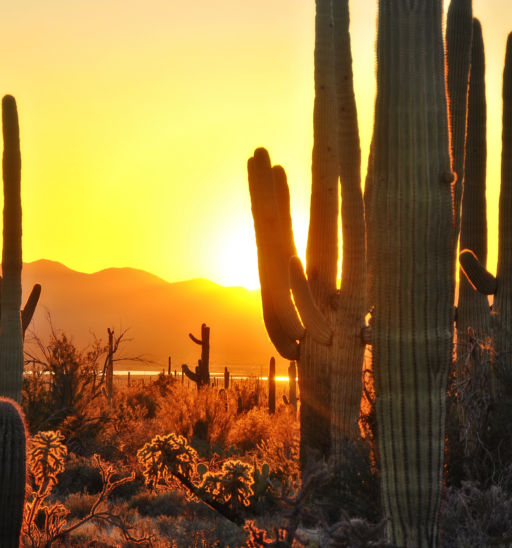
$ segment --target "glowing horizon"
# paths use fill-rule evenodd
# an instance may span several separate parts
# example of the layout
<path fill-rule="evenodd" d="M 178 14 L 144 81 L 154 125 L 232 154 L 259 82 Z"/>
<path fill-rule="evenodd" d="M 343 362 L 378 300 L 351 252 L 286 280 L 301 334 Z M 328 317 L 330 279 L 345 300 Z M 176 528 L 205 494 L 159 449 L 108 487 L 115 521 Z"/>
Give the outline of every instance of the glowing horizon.
<path fill-rule="evenodd" d="M 288 172 L 295 236 L 300 256 L 304 259 L 309 212 L 310 168 L 312 141 L 314 2 L 263 0 L 256 5 L 230 0 L 215 5 L 205 0 L 186 5 L 162 0 L 112 0 L 107 3 L 96 0 L 51 0 L 43 4 L 22 0 L 4 7 L 4 16 L 0 24 L 0 40 L 4 53 L 1 94 L 13 93 L 19 107 L 23 170 L 24 262 L 45 258 L 82 272 L 94 272 L 111 267 L 129 267 L 148 271 L 170 282 L 202 277 L 225 286 L 259 287 L 257 262 L 245 167 L 247 159 L 258 145 L 269 149 L 273 162 L 282 164 Z M 488 184 L 489 270 L 495 271 L 501 142 L 501 81 L 507 33 L 512 29 L 512 8 L 506 0 L 474 0 L 474 13 L 482 22 L 486 52 L 488 119 Z M 353 57 L 364 175 L 373 118 L 376 1 L 350 2 Z"/>

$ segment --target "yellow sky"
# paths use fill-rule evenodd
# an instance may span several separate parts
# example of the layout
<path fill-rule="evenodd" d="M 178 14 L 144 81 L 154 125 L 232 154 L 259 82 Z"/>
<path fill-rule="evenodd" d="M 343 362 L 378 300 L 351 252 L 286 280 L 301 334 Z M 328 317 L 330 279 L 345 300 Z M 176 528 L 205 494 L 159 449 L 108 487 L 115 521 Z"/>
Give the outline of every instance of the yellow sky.
<path fill-rule="evenodd" d="M 256 146 L 267 146 L 274 161 L 286 166 L 291 188 L 294 225 L 299 251 L 304 252 L 308 221 L 313 95 L 312 66 L 314 0 L 234 0 L 182 2 L 171 0 L 19 0 L 3 3 L 0 21 L 0 70 L 1 94 L 12 93 L 17 99 L 20 114 L 23 164 L 24 260 L 53 259 L 85 273 L 116 265 L 145 269 L 171 281 L 203 276 L 224 285 L 258 286 L 257 263 L 246 178 L 246 160 Z M 501 76 L 507 32 L 512 29 L 512 10 L 508 0 L 474 0 L 474 11 L 483 24 L 487 61 L 489 143 L 488 194 L 490 241 L 489 268 L 495 270 L 501 127 Z M 363 154 L 366 159 L 373 117 L 374 82 L 375 0 L 351 1 L 354 66 Z"/>

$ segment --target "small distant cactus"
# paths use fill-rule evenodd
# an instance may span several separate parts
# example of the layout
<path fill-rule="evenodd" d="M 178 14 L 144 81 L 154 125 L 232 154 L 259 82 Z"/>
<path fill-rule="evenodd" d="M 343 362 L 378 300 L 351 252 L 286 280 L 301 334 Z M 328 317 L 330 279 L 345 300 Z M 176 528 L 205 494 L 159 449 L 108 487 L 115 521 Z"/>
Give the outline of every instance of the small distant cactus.
<path fill-rule="evenodd" d="M 268 383 L 268 405 L 270 414 L 274 414 L 276 409 L 276 386 L 275 363 L 275 359 L 273 356 L 270 360 L 269 368 Z"/>
<path fill-rule="evenodd" d="M 225 390 L 229 389 L 230 381 L 230 375 L 229 371 L 227 367 L 225 367 L 224 370 L 224 388 Z"/>
<path fill-rule="evenodd" d="M 0 398 L 0 545 L 5 548 L 18 548 L 20 541 L 20 536 L 23 518 L 25 499 L 26 473 L 26 442 L 27 434 L 22 412 L 19 406 L 12 400 L 5 398 Z"/>
<path fill-rule="evenodd" d="M 189 379 L 196 383 L 198 390 L 203 386 L 208 386 L 210 381 L 209 364 L 210 342 L 210 328 L 203 323 L 201 327 L 201 339 L 196 338 L 191 332 L 189 336 L 192 341 L 201 346 L 201 358 L 198 362 L 195 372 L 192 372 L 186 363 L 182 365 L 182 370 Z"/>

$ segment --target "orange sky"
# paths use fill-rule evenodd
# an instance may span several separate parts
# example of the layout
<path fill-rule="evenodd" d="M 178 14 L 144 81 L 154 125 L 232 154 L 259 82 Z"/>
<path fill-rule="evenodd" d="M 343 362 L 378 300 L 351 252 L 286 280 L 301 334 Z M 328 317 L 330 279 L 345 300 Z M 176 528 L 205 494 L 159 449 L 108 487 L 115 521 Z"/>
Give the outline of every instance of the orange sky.
<path fill-rule="evenodd" d="M 23 164 L 24 260 L 45 258 L 59 261 L 74 269 L 90 272 L 111 266 L 128 266 L 144 269 L 172 281 L 202 276 L 224 285 L 258 286 L 257 263 L 246 178 L 246 160 L 256 146 L 267 146 L 274 161 L 284 164 L 289 175 L 295 231 L 299 250 L 304 251 L 308 220 L 313 96 L 312 66 L 314 1 L 310 0 L 236 0 L 181 2 L 174 0 L 20 0 L 3 4 L 0 25 L 2 94 L 11 93 L 17 98 L 20 114 Z M 482 21 L 486 46 L 489 132 L 488 198 L 490 239 L 489 268 L 495 270 L 501 127 L 501 77 L 507 31 L 512 29 L 512 10 L 509 0 L 474 0 L 474 12 Z M 375 0 L 351 1 L 354 66 L 364 159 L 371 132 L 374 91 Z"/>

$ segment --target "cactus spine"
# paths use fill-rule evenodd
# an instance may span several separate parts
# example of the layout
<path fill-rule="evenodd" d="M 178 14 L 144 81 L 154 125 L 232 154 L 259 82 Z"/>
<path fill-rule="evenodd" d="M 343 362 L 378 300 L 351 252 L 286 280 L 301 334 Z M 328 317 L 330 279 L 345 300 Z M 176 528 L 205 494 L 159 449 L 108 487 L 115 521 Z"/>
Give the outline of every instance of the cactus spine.
<path fill-rule="evenodd" d="M 35 286 L 23 312 L 20 312 L 21 304 L 22 237 L 22 220 L 20 187 L 21 179 L 21 161 L 18 116 L 15 99 L 7 94 L 2 101 L 2 120 L 4 145 L 3 160 L 4 201 L 3 224 L 2 279 L 1 283 L 0 326 L 0 394 L 20 402 L 24 362 L 23 349 L 23 335 L 33 315 L 40 293 L 40 286 Z"/>
<path fill-rule="evenodd" d="M 445 236 L 452 233 L 453 220 L 450 158 L 442 28 L 442 4 L 440 0 L 425 2 L 391 2 L 380 0 L 377 47 L 377 93 L 372 147 L 371 190 L 367 206 L 371 219 L 368 236 L 371 241 L 374 294 L 372 333 L 379 452 L 381 461 L 381 487 L 385 516 L 390 519 L 387 529 L 388 540 L 400 546 L 433 547 L 438 546 L 437 529 L 442 483 L 444 444 L 445 393 L 452 348 L 453 325 L 452 250 L 453 242 Z"/>
<path fill-rule="evenodd" d="M 20 544 L 20 535 L 22 524 L 25 499 L 26 469 L 26 443 L 27 435 L 22 412 L 19 406 L 12 400 L 5 398 L 0 398 L 0 527 L 0 536 L 2 548 L 17 548 Z"/>
<path fill-rule="evenodd" d="M 296 254 L 291 222 L 288 189 L 285 172 L 280 166 L 272 166 L 266 149 L 257 149 L 248 163 L 249 184 L 257 244 L 264 319 L 269 337 L 283 357 L 297 361 L 301 399 L 301 457 L 304 464 L 308 448 L 314 448 L 327 457 L 332 451 L 335 457 L 340 443 L 345 439 L 359 436 L 358 423 L 361 393 L 361 375 L 364 346 L 359 336 L 365 313 L 365 247 L 363 206 L 360 182 L 360 157 L 348 28 L 348 1 L 316 0 L 314 138 L 312 165 L 312 184 L 307 252 L 307 278 Z M 338 178 L 343 178 L 341 188 L 343 203 L 343 276 L 341 292 L 337 291 L 339 193 Z M 290 297 L 290 287 L 293 292 L 294 302 Z M 300 315 L 300 322 L 294 304 Z"/>
<path fill-rule="evenodd" d="M 198 390 L 203 386 L 208 386 L 210 381 L 209 366 L 210 340 L 210 328 L 203 323 L 201 327 L 201 338 L 199 339 L 195 337 L 191 332 L 189 335 L 190 339 L 201 347 L 201 357 L 196 368 L 195 372 L 192 372 L 186 364 L 182 364 L 182 370 L 189 379 L 196 383 Z"/>

